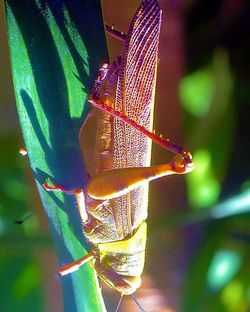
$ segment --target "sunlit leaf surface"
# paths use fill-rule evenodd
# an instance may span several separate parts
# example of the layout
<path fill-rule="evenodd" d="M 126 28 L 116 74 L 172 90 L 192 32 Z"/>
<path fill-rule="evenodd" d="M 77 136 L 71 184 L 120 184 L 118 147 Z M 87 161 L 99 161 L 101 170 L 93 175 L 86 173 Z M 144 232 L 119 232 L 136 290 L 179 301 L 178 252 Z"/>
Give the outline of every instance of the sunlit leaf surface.
<path fill-rule="evenodd" d="M 59 264 L 67 263 L 84 255 L 87 247 L 81 231 L 81 226 L 75 202 L 72 196 L 66 196 L 59 194 L 47 193 L 42 186 L 43 182 L 48 178 L 69 188 L 82 187 L 86 185 L 87 174 L 84 168 L 78 142 L 78 133 L 84 118 L 87 113 L 86 99 L 97 73 L 100 64 L 107 59 L 107 54 L 100 5 L 99 1 L 34 1 L 18 1 L 6 0 L 6 9 L 13 76 L 18 112 L 30 163 L 43 204 L 49 220 L 59 259 Z M 65 311 L 100 311 L 104 309 L 96 281 L 96 277 L 90 265 L 86 265 L 78 272 L 62 279 L 64 298 Z M 24 294 L 16 289 L 19 296 Z M 28 288 L 21 291 L 28 292 Z M 32 268 L 27 269 L 29 273 Z"/>

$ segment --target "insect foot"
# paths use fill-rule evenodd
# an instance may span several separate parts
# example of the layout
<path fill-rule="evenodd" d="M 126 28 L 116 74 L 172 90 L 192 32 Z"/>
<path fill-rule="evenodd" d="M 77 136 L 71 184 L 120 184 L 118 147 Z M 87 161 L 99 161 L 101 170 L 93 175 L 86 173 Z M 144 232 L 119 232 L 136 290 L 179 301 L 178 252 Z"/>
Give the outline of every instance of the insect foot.
<path fill-rule="evenodd" d="M 192 162 L 192 157 L 190 153 L 188 152 L 184 153 L 187 154 L 184 156 L 180 155 L 176 155 L 171 162 L 173 172 L 174 170 L 176 174 L 185 174 L 190 172 L 194 169 L 195 165 L 193 161 Z"/>

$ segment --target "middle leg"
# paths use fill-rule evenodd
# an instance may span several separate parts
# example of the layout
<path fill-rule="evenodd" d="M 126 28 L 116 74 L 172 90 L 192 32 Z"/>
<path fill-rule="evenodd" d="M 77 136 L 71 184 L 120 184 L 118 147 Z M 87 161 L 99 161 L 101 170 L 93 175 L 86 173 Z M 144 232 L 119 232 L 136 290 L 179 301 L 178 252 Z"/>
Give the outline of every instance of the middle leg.
<path fill-rule="evenodd" d="M 54 185 L 52 186 L 46 182 L 43 185 L 44 189 L 48 191 L 53 191 L 60 192 L 71 195 L 74 195 L 76 199 L 79 212 L 82 223 L 85 223 L 88 219 L 88 215 L 87 210 L 85 204 L 85 197 L 83 189 L 78 188 L 76 189 L 68 190 L 63 187 L 59 185 Z"/>

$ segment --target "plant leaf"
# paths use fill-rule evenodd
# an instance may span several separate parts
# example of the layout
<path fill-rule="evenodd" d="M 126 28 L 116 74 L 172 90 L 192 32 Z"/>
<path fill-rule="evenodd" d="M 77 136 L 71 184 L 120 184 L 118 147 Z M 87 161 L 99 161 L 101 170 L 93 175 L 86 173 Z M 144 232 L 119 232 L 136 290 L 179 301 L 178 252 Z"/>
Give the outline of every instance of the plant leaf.
<path fill-rule="evenodd" d="M 44 207 L 48 217 L 59 260 L 60 265 L 70 262 L 84 255 L 88 247 L 82 233 L 82 229 L 73 196 L 46 192 L 41 185 L 47 178 L 68 188 L 85 187 L 88 176 L 83 164 L 78 141 L 78 133 L 88 109 L 86 102 L 87 97 L 101 64 L 108 59 L 101 12 L 101 7 L 98 0 L 73 1 L 61 0 L 35 0 L 27 1 L 5 0 L 13 78 L 18 112 L 25 143 L 31 166 L 42 201 Z M 65 311 L 105 311 L 95 274 L 90 264 L 86 264 L 83 268 L 73 274 L 62 278 Z"/>

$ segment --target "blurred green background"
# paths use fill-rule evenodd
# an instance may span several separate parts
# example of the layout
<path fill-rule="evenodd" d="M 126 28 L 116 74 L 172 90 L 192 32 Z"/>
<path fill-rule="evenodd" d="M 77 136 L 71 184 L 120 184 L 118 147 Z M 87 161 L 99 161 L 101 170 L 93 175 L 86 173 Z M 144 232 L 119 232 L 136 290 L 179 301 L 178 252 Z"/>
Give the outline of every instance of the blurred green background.
<path fill-rule="evenodd" d="M 135 295 L 146 311 L 177 312 L 250 312 L 250 306 L 250 155 L 250 137 L 248 127 L 250 115 L 250 61 L 250 14 L 248 1 L 169 1 L 161 0 L 160 5 L 163 11 L 163 19 L 160 42 L 159 64 L 154 123 L 156 131 L 183 145 L 192 152 L 196 166 L 194 172 L 186 176 L 185 181 L 183 177 L 171 177 L 152 183 L 149 202 L 149 213 L 148 246 L 142 287 Z M 49 233 L 46 219 L 37 194 L 27 159 L 19 156 L 18 151 L 23 144 L 18 123 L 11 77 L 3 4 L 1 0 L 0 15 L 0 142 L 1 146 L 0 161 L 0 239 L 1 245 L 0 256 L 0 311 L 62 311 L 60 286 L 54 277 L 57 267 L 54 249 Z M 103 2 L 104 16 L 107 23 L 114 24 L 125 32 L 140 1 L 109 0 Z M 172 156 L 153 145 L 152 163 L 159 164 L 170 160 Z M 111 58 L 120 55 L 123 45 L 108 37 Z M 104 288 L 106 300 L 113 310 L 118 297 L 112 290 Z M 120 311 L 138 311 L 130 298 L 125 298 Z M 27 217 L 31 212 L 33 216 L 20 225 L 13 221 Z"/>

